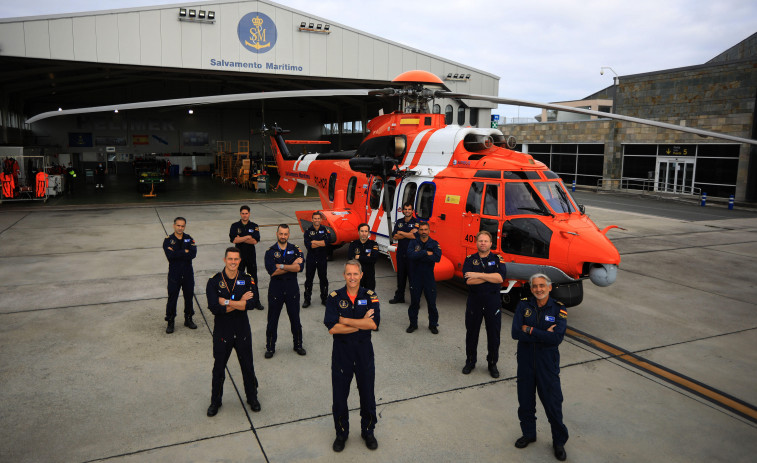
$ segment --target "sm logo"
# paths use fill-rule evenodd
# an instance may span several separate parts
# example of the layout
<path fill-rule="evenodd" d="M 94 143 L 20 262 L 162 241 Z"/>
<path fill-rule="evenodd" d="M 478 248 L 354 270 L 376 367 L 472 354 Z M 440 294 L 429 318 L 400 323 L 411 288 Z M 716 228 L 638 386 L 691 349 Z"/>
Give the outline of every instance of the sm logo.
<path fill-rule="evenodd" d="M 272 49 L 276 42 L 277 38 L 277 31 L 276 26 L 272 19 L 263 13 L 257 12 L 247 13 L 239 22 L 237 30 L 239 39 L 241 44 L 250 51 L 257 54 L 264 53 Z"/>

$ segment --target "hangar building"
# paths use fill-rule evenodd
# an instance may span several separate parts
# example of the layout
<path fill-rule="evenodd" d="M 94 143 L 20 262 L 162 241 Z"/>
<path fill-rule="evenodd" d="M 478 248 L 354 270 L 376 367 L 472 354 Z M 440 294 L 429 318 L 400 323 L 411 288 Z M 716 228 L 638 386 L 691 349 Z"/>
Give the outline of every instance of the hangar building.
<path fill-rule="evenodd" d="M 196 3 L 0 20 L 0 109 L 2 124 L 0 145 L 25 146 L 25 153 L 47 155 L 64 166 L 69 159 L 82 169 L 108 158 L 119 173 L 127 172 L 135 156 L 171 154 L 170 161 L 183 167 L 212 163 L 216 150 L 238 151 L 246 141 L 253 159 L 263 148 L 260 127 L 275 124 L 292 131 L 291 138 L 330 140 L 331 151 L 355 148 L 364 135 L 367 121 L 392 103 L 373 97 L 304 98 L 100 113 L 46 119 L 30 125 L 24 120 L 43 111 L 222 94 L 314 89 L 384 88 L 400 73 L 417 68 L 438 75 L 452 91 L 496 96 L 500 77 L 303 12 L 267 0 Z M 448 121 L 463 125 L 488 126 L 493 104 L 475 101 L 436 100 L 434 110 L 447 113 Z"/>

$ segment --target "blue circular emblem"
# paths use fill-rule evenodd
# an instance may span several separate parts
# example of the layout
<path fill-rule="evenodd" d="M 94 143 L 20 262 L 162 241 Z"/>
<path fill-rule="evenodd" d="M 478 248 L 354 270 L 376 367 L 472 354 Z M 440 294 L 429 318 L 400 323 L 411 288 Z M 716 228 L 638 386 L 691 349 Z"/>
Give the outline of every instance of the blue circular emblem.
<path fill-rule="evenodd" d="M 276 26 L 272 19 L 263 13 L 257 12 L 247 13 L 239 22 L 237 30 L 240 42 L 245 48 L 254 53 L 259 54 L 269 52 L 274 46 L 277 39 L 277 31 Z"/>

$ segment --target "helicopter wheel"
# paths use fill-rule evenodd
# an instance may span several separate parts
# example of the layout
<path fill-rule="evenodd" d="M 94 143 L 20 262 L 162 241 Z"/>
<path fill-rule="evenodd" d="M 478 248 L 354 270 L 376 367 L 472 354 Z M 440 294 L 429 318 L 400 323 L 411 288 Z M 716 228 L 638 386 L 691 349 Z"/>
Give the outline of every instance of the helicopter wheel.
<path fill-rule="evenodd" d="M 500 293 L 502 304 L 503 309 L 514 313 L 518 303 L 521 298 L 521 287 L 514 287 L 507 293 Z"/>

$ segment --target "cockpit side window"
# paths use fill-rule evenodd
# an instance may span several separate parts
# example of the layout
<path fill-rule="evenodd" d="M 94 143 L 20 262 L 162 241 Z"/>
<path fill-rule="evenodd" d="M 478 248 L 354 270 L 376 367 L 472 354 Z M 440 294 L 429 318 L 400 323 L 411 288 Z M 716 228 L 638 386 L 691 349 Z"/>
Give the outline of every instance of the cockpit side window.
<path fill-rule="evenodd" d="M 509 216 L 526 214 L 531 215 L 535 214 L 542 215 L 551 215 L 529 183 L 523 182 L 507 182 L 505 186 L 505 214 Z"/>
<path fill-rule="evenodd" d="M 535 185 L 538 191 L 550 207 L 555 213 L 568 213 L 575 212 L 575 209 L 572 203 L 568 198 L 563 186 L 559 182 L 553 181 L 547 182 L 535 182 Z"/>
<path fill-rule="evenodd" d="M 483 213 L 484 215 L 497 216 L 499 215 L 498 208 L 498 190 L 499 185 L 493 184 L 486 184 L 486 188 L 484 198 Z"/>
<path fill-rule="evenodd" d="M 483 191 L 483 182 L 473 182 L 471 185 L 466 202 L 465 212 L 470 213 L 479 214 L 480 212 L 482 195 Z"/>

